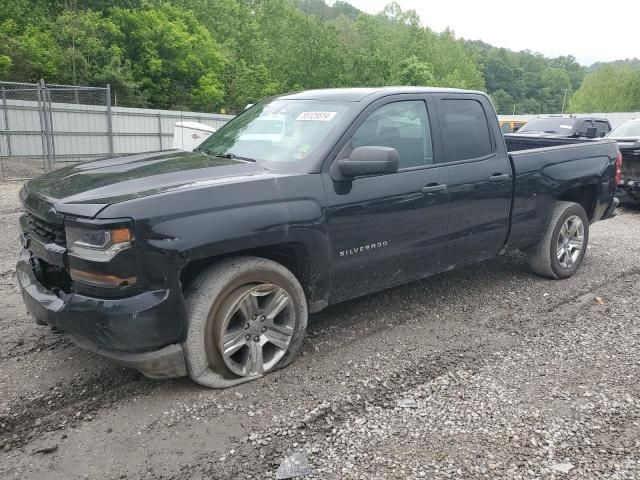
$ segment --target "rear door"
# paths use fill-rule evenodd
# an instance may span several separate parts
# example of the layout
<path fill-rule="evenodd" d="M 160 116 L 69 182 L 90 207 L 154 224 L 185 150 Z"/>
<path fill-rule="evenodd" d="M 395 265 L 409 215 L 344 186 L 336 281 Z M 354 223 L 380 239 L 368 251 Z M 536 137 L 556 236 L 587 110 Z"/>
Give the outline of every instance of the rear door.
<path fill-rule="evenodd" d="M 449 242 L 447 260 L 449 265 L 456 265 L 494 256 L 503 247 L 508 233 L 512 191 L 512 179 L 510 162 L 503 142 L 496 141 L 501 136 L 492 106 L 485 96 L 471 94 L 438 94 L 436 101 L 445 154 L 445 159 L 449 174 L 450 217 L 449 226 Z"/>

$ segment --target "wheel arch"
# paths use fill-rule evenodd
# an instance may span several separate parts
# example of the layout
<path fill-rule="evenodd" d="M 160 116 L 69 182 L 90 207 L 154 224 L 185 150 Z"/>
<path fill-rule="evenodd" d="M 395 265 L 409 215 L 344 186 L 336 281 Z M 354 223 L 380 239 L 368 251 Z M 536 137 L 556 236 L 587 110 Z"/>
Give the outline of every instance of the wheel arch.
<path fill-rule="evenodd" d="M 264 258 L 280 264 L 286 268 L 297 278 L 303 289 L 311 312 L 317 312 L 326 306 L 328 294 L 328 285 L 325 285 L 327 272 L 320 272 L 318 264 L 314 260 L 307 246 L 303 242 L 293 241 L 239 250 L 192 260 L 184 265 L 180 273 L 180 278 L 183 294 L 191 282 L 206 268 L 215 263 L 227 258 L 245 256 Z"/>
<path fill-rule="evenodd" d="M 578 186 L 574 186 L 563 190 L 556 196 L 555 201 L 564 201 L 576 203 L 582 206 L 584 209 L 590 222 L 594 221 L 598 198 L 598 189 L 596 183 L 591 183 Z"/>

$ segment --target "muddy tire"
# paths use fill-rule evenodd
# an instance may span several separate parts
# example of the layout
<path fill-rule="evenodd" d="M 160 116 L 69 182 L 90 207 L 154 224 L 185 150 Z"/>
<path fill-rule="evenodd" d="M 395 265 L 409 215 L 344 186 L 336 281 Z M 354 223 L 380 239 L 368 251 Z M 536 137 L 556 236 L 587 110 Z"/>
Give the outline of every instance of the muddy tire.
<path fill-rule="evenodd" d="M 187 322 L 187 333 L 183 344 L 188 374 L 195 381 L 204 386 L 214 388 L 224 388 L 255 379 L 288 365 L 295 359 L 303 341 L 308 315 L 307 304 L 303 289 L 294 275 L 283 266 L 270 260 L 254 257 L 238 257 L 224 260 L 205 269 L 189 286 L 185 295 Z"/>
<path fill-rule="evenodd" d="M 589 221 L 584 208 L 580 205 L 572 202 L 558 201 L 555 205 L 544 237 L 535 245 L 526 250 L 528 262 L 533 272 L 541 276 L 553 279 L 562 279 L 570 277 L 577 271 L 583 260 L 587 248 L 589 236 Z"/>

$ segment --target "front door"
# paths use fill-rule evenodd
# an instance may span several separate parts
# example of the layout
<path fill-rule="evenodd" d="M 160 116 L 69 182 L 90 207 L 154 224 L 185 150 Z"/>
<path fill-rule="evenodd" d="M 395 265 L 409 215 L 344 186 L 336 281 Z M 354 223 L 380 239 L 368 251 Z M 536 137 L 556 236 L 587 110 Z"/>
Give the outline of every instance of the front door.
<path fill-rule="evenodd" d="M 366 110 L 351 130 L 353 134 L 344 139 L 345 145 L 336 159 L 347 158 L 352 149 L 362 146 L 382 146 L 394 148 L 398 151 L 400 162 L 399 172 L 393 174 L 358 178 L 350 182 L 335 182 L 328 173 L 323 174 L 328 199 L 327 220 L 332 249 L 332 302 L 338 301 L 386 288 L 440 270 L 446 249 L 449 212 L 449 199 L 447 188 L 449 177 L 447 166 L 441 163 L 441 142 L 432 140 L 431 129 L 433 110 L 427 108 L 426 98 L 408 98 L 404 95 L 401 100 L 393 97 L 379 101 Z"/>

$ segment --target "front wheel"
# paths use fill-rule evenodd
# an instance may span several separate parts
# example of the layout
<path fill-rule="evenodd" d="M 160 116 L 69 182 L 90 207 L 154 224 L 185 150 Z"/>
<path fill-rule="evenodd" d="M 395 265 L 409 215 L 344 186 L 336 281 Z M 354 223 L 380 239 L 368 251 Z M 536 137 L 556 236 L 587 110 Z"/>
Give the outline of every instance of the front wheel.
<path fill-rule="evenodd" d="M 239 257 L 225 260 L 210 267 L 201 273 L 188 289 L 185 300 L 188 318 L 188 331 L 183 345 L 190 378 L 207 387 L 224 388 L 258 378 L 272 371 L 286 366 L 293 361 L 302 343 L 307 324 L 307 304 L 303 290 L 295 276 L 283 266 L 267 259 L 252 257 Z"/>
<path fill-rule="evenodd" d="M 555 206 L 544 237 L 535 245 L 526 251 L 529 265 L 536 274 L 553 279 L 563 279 L 572 276 L 577 270 L 583 261 L 587 248 L 589 236 L 589 222 L 584 208 L 580 205 L 572 202 L 558 201 Z"/>

